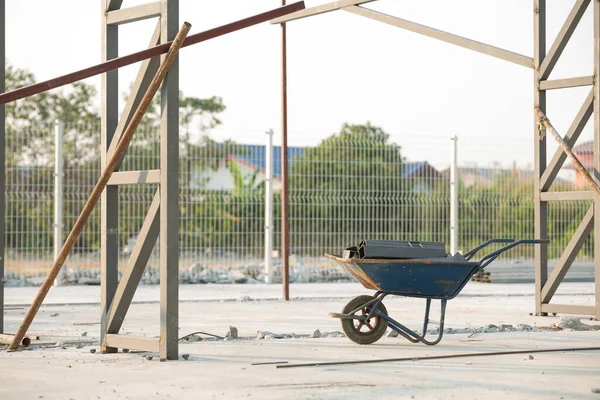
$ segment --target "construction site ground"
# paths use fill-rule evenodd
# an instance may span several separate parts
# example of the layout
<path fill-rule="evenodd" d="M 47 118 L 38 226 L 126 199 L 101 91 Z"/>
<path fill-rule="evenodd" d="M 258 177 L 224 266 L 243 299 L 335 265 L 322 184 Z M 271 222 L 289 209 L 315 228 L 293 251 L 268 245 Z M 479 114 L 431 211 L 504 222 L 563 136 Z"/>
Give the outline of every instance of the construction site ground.
<path fill-rule="evenodd" d="M 600 399 L 600 351 L 527 353 L 534 350 L 600 346 L 600 322 L 581 316 L 576 330 L 559 328 L 564 315 L 541 317 L 530 315 L 534 310 L 533 284 L 490 284 L 470 282 L 458 297 L 448 302 L 446 327 L 457 333 L 447 333 L 437 346 L 410 343 L 401 337 L 385 337 L 373 345 L 359 346 L 341 335 L 339 321 L 328 317 L 328 312 L 340 312 L 348 300 L 357 295 L 373 293 L 354 283 L 324 284 L 294 284 L 290 286 L 291 302 L 281 301 L 282 285 L 180 285 L 180 337 L 201 330 L 200 341 L 180 343 L 180 360 L 160 362 L 158 354 L 134 351 L 105 354 L 99 352 L 100 290 L 99 286 L 77 286 L 53 288 L 30 330 L 30 336 L 39 337 L 29 349 L 12 352 L 0 350 L 0 399 L 110 399 L 187 398 L 324 399 L 368 398 L 373 399 L 407 398 L 424 399 Z M 140 286 L 120 333 L 155 338 L 159 331 L 159 287 Z M 389 296 L 384 302 L 391 317 L 415 330 L 423 324 L 424 300 Z M 38 288 L 6 288 L 5 332 L 16 330 Z M 594 283 L 562 283 L 553 303 L 595 305 Z M 387 359 L 410 357 L 409 361 L 312 367 L 276 368 L 301 363 Z M 428 360 L 423 357 L 523 350 L 520 354 Z M 232 326 L 238 329 L 238 339 L 220 340 L 205 334 L 224 336 Z"/>

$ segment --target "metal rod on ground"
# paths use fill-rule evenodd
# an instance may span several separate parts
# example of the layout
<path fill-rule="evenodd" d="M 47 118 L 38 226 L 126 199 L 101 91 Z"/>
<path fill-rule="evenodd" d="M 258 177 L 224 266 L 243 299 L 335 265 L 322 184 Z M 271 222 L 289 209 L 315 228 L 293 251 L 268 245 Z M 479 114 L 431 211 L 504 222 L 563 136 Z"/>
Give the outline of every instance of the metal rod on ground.
<path fill-rule="evenodd" d="M 15 336 L 7 334 L 0 334 L 0 344 L 6 345 L 10 345 L 14 339 L 16 337 Z M 28 337 L 23 337 L 20 341 L 19 345 L 22 346 L 26 347 L 30 345 L 31 341 L 32 340 Z"/>
<path fill-rule="evenodd" d="M 68 84 L 147 59 L 167 52 L 172 42 L 168 42 L 163 44 L 138 52 L 125 56 L 112 59 L 97 65 L 55 78 L 6 93 L 0 94 L 0 104 L 4 104 L 37 94 Z M 182 47 L 186 47 L 261 23 L 305 8 L 303 0 L 295 3 L 228 24 L 209 30 L 192 35 L 187 38 Z"/>
<path fill-rule="evenodd" d="M 600 197 L 600 187 L 596 181 L 592 178 L 585 167 L 581 163 L 567 143 L 563 139 L 555 129 L 550 122 L 544 113 L 541 109 L 536 107 L 535 111 L 540 118 L 538 123 L 543 124 L 547 131 L 549 131 L 567 155 L 572 161 L 578 171 L 590 185 L 592 190 Z"/>
<path fill-rule="evenodd" d="M 600 347 L 585 347 L 581 348 L 546 349 L 521 350 L 479 353 L 466 353 L 446 355 L 437 356 L 415 357 L 394 358 L 380 359 L 333 362 L 312 363 L 300 364 L 278 365 L 277 368 L 313 367 L 318 366 L 343 365 L 364 364 L 368 364 L 389 362 L 420 361 L 445 359 L 471 357 L 496 356 L 522 354 L 542 353 L 561 352 L 584 351 L 600 351 Z"/>
<path fill-rule="evenodd" d="M 63 161 L 62 150 L 63 144 L 64 122 L 56 120 L 55 123 L 55 160 L 54 183 L 54 259 L 57 259 L 63 244 L 63 233 L 62 229 L 63 219 Z M 54 282 L 54 286 L 58 286 L 62 283 L 64 274 L 64 266 L 63 266 Z"/>
<path fill-rule="evenodd" d="M 458 202 L 457 179 L 457 147 L 458 137 L 456 136 L 451 137 L 452 145 L 450 176 L 450 252 L 453 256 L 458 250 Z"/>
<path fill-rule="evenodd" d="M 9 348 L 14 349 L 18 346 L 28 329 L 66 259 L 84 228 L 90 215 L 95 207 L 113 172 L 121 161 L 136 130 L 175 58 L 191 27 L 186 21 L 173 41 L 171 47 L 142 99 L 113 154 L 101 175 L 63 246 L 46 279 L 40 288 L 34 300 L 16 334 Z"/>
<path fill-rule="evenodd" d="M 265 253 L 264 257 L 265 265 L 265 283 L 273 283 L 272 268 L 273 238 L 273 192 L 272 188 L 273 170 L 273 130 L 267 131 L 267 142 L 265 154 L 266 173 L 265 188 Z"/>
<path fill-rule="evenodd" d="M 289 300 L 289 198 L 288 175 L 288 154 L 287 137 L 288 131 L 287 116 L 287 50 L 286 23 L 281 23 L 281 48 L 282 88 L 282 143 L 281 147 L 282 177 L 282 249 L 282 273 L 283 295 L 284 300 Z M 282 0 L 282 6 L 285 6 L 287 0 Z"/>

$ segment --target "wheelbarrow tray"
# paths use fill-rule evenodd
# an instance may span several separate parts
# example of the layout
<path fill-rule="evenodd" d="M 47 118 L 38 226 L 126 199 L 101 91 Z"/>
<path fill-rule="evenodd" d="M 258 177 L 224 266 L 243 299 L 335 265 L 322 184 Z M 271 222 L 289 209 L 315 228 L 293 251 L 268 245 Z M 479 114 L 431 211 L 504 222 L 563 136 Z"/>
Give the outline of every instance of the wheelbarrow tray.
<path fill-rule="evenodd" d="M 434 299 L 452 299 L 460 292 L 480 265 L 480 262 L 456 261 L 447 258 L 431 259 L 367 259 L 343 258 L 338 255 L 325 254 L 326 257 L 334 260 L 346 271 L 362 284 L 365 288 L 396 295 Z"/>

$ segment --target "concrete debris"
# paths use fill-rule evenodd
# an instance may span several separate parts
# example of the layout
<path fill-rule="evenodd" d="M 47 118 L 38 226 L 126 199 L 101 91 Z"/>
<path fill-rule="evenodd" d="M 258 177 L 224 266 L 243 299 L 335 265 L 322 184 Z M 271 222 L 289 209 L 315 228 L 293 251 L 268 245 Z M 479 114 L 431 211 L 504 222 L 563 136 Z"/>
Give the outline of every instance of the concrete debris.
<path fill-rule="evenodd" d="M 82 337 L 86 337 L 88 333 L 87 332 L 83 332 L 81 335 Z"/>
<path fill-rule="evenodd" d="M 92 354 L 96 353 L 96 349 L 94 348 L 93 348 L 89 350 L 91 354 L 92 352 Z"/>
<path fill-rule="evenodd" d="M 59 313 L 54 313 L 50 315 L 50 317 L 54 317 L 59 316 Z"/>
<path fill-rule="evenodd" d="M 568 329 L 576 331 L 587 331 L 592 330 L 591 326 L 581 322 L 580 318 L 576 317 L 566 316 L 567 317 L 562 317 L 557 326 L 563 329 Z"/>
<path fill-rule="evenodd" d="M 247 295 L 244 295 L 240 297 L 236 300 L 239 302 L 245 302 L 252 301 L 252 299 L 251 297 Z"/>
<path fill-rule="evenodd" d="M 529 355 L 528 358 L 529 360 L 533 360 L 535 358 L 531 355 Z"/>
<path fill-rule="evenodd" d="M 182 354 L 182 356 L 184 360 L 188 360 L 189 358 L 189 354 Z"/>
<path fill-rule="evenodd" d="M 232 326 L 230 326 L 229 330 L 225 336 L 225 338 L 237 339 L 238 337 L 238 331 L 236 327 Z"/>
<path fill-rule="evenodd" d="M 310 336 L 310 338 L 319 338 L 321 337 L 321 333 L 319 329 L 316 329 Z"/>
<path fill-rule="evenodd" d="M 591 389 L 592 393 L 599 394 L 600 394 L 600 388 L 593 388 Z"/>
<path fill-rule="evenodd" d="M 387 336 L 388 337 L 397 337 L 399 336 L 398 332 L 394 330 L 390 330 Z"/>
<path fill-rule="evenodd" d="M 145 356 L 146 360 L 151 361 L 153 360 L 153 356 L 146 356 L 146 358 Z"/>
<path fill-rule="evenodd" d="M 264 264 L 259 264 L 220 266 L 203 264 L 199 262 L 193 262 L 189 267 L 181 269 L 179 273 L 179 280 L 181 284 L 231 283 L 242 284 L 264 283 Z M 290 282 L 306 283 L 325 282 L 347 282 L 354 281 L 352 277 L 339 268 L 326 265 L 307 265 L 291 256 L 290 265 Z M 61 284 L 68 285 L 100 285 L 100 269 L 81 268 L 76 266 L 67 266 Z M 46 277 L 43 271 L 37 272 L 25 271 L 21 272 L 5 271 L 5 287 L 41 286 Z M 140 281 L 142 285 L 158 285 L 160 280 L 158 267 L 147 265 Z M 273 283 L 281 283 L 281 263 L 276 261 L 273 267 Z M 119 280 L 122 275 L 119 271 Z"/>

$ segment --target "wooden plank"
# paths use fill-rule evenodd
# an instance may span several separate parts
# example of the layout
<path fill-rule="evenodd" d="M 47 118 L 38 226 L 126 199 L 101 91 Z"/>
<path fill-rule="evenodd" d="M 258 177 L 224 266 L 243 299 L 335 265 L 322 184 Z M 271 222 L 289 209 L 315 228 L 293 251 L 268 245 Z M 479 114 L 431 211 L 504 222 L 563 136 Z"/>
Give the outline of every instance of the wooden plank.
<path fill-rule="evenodd" d="M 529 57 L 513 52 L 476 41 L 406 20 L 379 12 L 357 6 L 344 7 L 343 10 L 394 26 L 413 32 L 465 48 L 484 54 L 520 65 L 533 69 L 533 59 Z"/>
<path fill-rule="evenodd" d="M 160 183 L 160 170 L 146 170 L 142 171 L 137 171 L 115 172 L 109 180 L 108 185 L 116 185 L 139 184 L 153 184 Z"/>
<path fill-rule="evenodd" d="M 566 248 L 557 263 L 547 281 L 544 285 L 541 292 L 542 302 L 547 303 L 549 302 L 571 266 L 582 246 L 588 238 L 594 223 L 594 206 L 593 203 L 579 225 L 577 229 L 571 238 Z"/>
<path fill-rule="evenodd" d="M 541 307 L 542 312 L 547 313 L 573 314 L 586 315 L 594 315 L 595 310 L 595 306 L 575 305 L 549 304 L 542 304 Z"/>
<path fill-rule="evenodd" d="M 545 202 L 552 201 L 568 201 L 591 200 L 595 200 L 596 196 L 592 191 L 564 191 L 562 192 L 544 192 L 540 193 L 540 200 Z"/>
<path fill-rule="evenodd" d="M 338 10 L 342 8 L 355 5 L 364 4 L 371 2 L 376 0 L 342 0 L 320 5 L 295 12 L 282 17 L 276 18 L 270 21 L 271 24 L 278 24 L 313 16 L 322 14 Z"/>
<path fill-rule="evenodd" d="M 105 334 L 105 345 L 114 348 L 129 349 L 145 351 L 158 353 L 159 349 L 159 340 L 155 339 L 138 337 L 121 335 L 115 334 Z"/>
<path fill-rule="evenodd" d="M 106 18 L 106 23 L 109 25 L 119 25 L 143 20 L 152 18 L 159 17 L 161 12 L 160 7 L 160 2 L 154 2 L 108 12 Z"/>
<path fill-rule="evenodd" d="M 584 77 L 569 78 L 554 80 L 546 80 L 540 81 L 539 86 L 540 90 L 549 90 L 569 88 L 576 87 L 586 86 L 590 86 L 594 84 L 594 76 L 586 76 Z"/>

